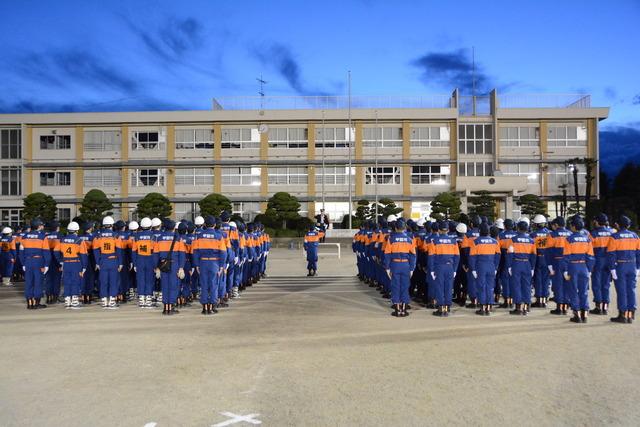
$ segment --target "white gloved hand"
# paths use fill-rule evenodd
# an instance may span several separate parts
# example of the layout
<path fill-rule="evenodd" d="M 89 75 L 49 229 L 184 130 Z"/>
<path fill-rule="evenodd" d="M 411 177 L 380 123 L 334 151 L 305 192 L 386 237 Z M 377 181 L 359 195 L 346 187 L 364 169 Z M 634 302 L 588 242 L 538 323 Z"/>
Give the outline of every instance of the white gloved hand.
<path fill-rule="evenodd" d="M 476 271 L 472 271 L 472 275 L 476 280 L 478 277 L 478 275 Z"/>
<path fill-rule="evenodd" d="M 59 271 L 62 272 L 64 267 L 64 263 L 61 263 L 60 266 Z"/>
<path fill-rule="evenodd" d="M 551 276 L 554 276 L 555 274 L 555 272 L 552 265 L 549 265 L 548 268 L 549 271 Z"/>
<path fill-rule="evenodd" d="M 569 274 L 567 273 L 569 272 L 565 272 L 564 271 L 563 276 L 565 280 L 565 281 L 569 281 L 571 278 Z"/>
<path fill-rule="evenodd" d="M 498 271 L 499 270 L 494 270 L 494 275 L 496 275 L 497 277 Z"/>
<path fill-rule="evenodd" d="M 129 266 L 129 270 L 133 270 L 134 268 L 134 267 L 133 263 L 130 263 Z"/>
<path fill-rule="evenodd" d="M 161 271 L 159 269 L 155 269 L 155 275 L 156 279 L 160 279 L 161 275 Z"/>
<path fill-rule="evenodd" d="M 636 276 L 639 276 L 640 274 L 640 269 L 636 269 Z"/>
<path fill-rule="evenodd" d="M 25 273 L 26 271 L 26 266 L 23 266 L 22 268 Z"/>
<path fill-rule="evenodd" d="M 133 271 L 137 273 L 137 268 L 135 265 L 133 268 Z"/>
<path fill-rule="evenodd" d="M 435 272 L 432 271 L 431 274 L 432 280 L 436 280 L 436 276 Z"/>
<path fill-rule="evenodd" d="M 511 266 L 510 268 L 509 266 L 508 271 L 509 276 L 512 276 L 513 275 L 512 270 Z"/>
<path fill-rule="evenodd" d="M 611 269 L 611 276 L 614 281 L 617 281 L 618 279 L 617 272 L 614 268 L 612 271 Z"/>
<path fill-rule="evenodd" d="M 453 272 L 453 278 L 455 278 L 457 274 L 457 272 Z"/>
<path fill-rule="evenodd" d="M 391 272 L 390 270 L 386 270 L 386 272 L 389 278 L 391 279 Z"/>
<path fill-rule="evenodd" d="M 192 268 L 190 271 L 190 275 L 193 275 L 194 273 L 195 268 Z"/>
<path fill-rule="evenodd" d="M 117 271 L 120 272 L 122 271 L 123 267 L 123 265 L 119 265 Z"/>
<path fill-rule="evenodd" d="M 535 274 L 535 270 L 531 270 L 531 276 L 532 278 Z"/>
<path fill-rule="evenodd" d="M 87 269 L 83 268 L 79 275 L 81 276 L 79 277 L 84 277 L 84 275 L 86 271 L 86 270 Z"/>
<path fill-rule="evenodd" d="M 234 264 L 238 264 L 239 259 L 240 258 L 236 257 L 234 259 Z"/>
<path fill-rule="evenodd" d="M 97 265 L 95 267 L 95 271 L 99 271 L 100 267 L 101 266 Z"/>
<path fill-rule="evenodd" d="M 183 268 L 180 268 L 177 273 L 177 277 L 181 280 L 183 280 L 185 277 L 185 273 Z"/>
<path fill-rule="evenodd" d="M 49 270 L 49 267 L 45 266 L 43 270 L 43 274 L 46 275 Z"/>
<path fill-rule="evenodd" d="M 414 272 L 412 271 L 410 271 L 410 279 L 412 277 Z"/>

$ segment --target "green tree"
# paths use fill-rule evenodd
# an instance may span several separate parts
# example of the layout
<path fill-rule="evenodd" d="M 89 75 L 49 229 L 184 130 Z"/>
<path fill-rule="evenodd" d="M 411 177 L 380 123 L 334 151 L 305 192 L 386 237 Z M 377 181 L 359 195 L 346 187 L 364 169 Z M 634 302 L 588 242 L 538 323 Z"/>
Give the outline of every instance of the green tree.
<path fill-rule="evenodd" d="M 81 214 L 80 217 L 82 221 L 99 221 L 106 215 L 113 215 L 110 211 L 113 207 L 113 205 L 104 192 L 98 189 L 93 189 L 86 193 L 82 201 L 79 209 Z"/>
<path fill-rule="evenodd" d="M 475 215 L 484 216 L 491 219 L 495 216 L 496 201 L 489 191 L 484 190 L 471 193 L 475 196 L 469 197 L 468 201 L 471 205 L 469 210 L 470 214 Z"/>
<path fill-rule="evenodd" d="M 296 221 L 299 217 L 300 204 L 297 199 L 297 198 L 286 192 L 277 192 L 268 201 L 267 208 L 264 214 L 281 224 L 283 229 L 287 229 L 287 221 Z"/>
<path fill-rule="evenodd" d="M 444 192 L 437 195 L 431 203 L 431 211 L 430 216 L 436 220 L 446 220 L 456 218 L 461 212 L 460 205 L 461 207 L 461 201 L 459 196 L 454 192 Z"/>
<path fill-rule="evenodd" d="M 357 207 L 355 217 L 358 221 L 358 224 L 361 224 L 369 218 L 370 218 L 371 212 L 369 205 L 371 204 L 367 199 L 362 199 L 357 202 Z M 348 215 L 347 218 L 348 220 Z"/>
<path fill-rule="evenodd" d="M 206 216 L 204 215 L 220 216 L 222 212 L 226 211 L 231 212 L 232 210 L 232 205 L 230 200 L 226 196 L 216 193 L 212 193 L 201 199 L 198 203 L 200 207 L 201 215 Z"/>
<path fill-rule="evenodd" d="M 29 194 L 23 201 L 24 206 L 23 215 L 24 220 L 31 220 L 38 217 L 44 221 L 50 221 L 55 219 L 57 211 L 57 204 L 53 197 L 40 192 Z"/>
<path fill-rule="evenodd" d="M 397 206 L 394 201 L 389 198 L 381 198 L 378 203 L 378 214 L 383 216 L 385 219 L 391 215 L 396 215 L 402 212 L 404 209 Z M 370 208 L 370 215 L 375 215 L 375 205 Z"/>
<path fill-rule="evenodd" d="M 546 215 L 547 212 L 546 205 L 539 196 L 532 194 L 526 194 L 519 197 L 519 200 L 515 203 L 521 207 L 521 211 L 523 215 L 532 215 L 541 214 Z"/>
<path fill-rule="evenodd" d="M 172 208 L 169 199 L 162 194 L 153 192 L 148 194 L 137 203 L 137 213 L 139 217 L 147 217 L 151 218 L 155 217 L 162 218 L 171 216 Z"/>

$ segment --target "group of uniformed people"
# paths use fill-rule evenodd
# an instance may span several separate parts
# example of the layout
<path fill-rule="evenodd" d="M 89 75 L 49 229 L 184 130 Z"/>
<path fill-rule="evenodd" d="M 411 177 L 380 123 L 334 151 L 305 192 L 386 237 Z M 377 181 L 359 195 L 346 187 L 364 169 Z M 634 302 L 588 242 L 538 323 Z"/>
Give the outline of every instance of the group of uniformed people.
<path fill-rule="evenodd" d="M 201 314 L 213 314 L 221 307 L 227 307 L 230 299 L 239 297 L 242 290 L 258 282 L 265 274 L 271 240 L 261 223 L 230 222 L 230 215 L 225 211 L 219 218 L 198 216 L 193 223 L 185 220 L 176 223 L 170 219 L 142 218 L 140 222 L 115 221 L 110 215 L 103 219 L 101 228 L 91 222 L 82 223 L 70 222 L 63 235 L 57 222 L 45 224 L 38 218 L 14 232 L 8 227 L 3 228 L 0 243 L 0 268 L 4 285 L 11 285 L 11 279 L 24 280 L 27 309 L 46 308 L 41 299 L 45 295 L 47 304 L 56 304 L 63 293 L 65 308 L 76 309 L 92 303 L 93 296 L 98 295 L 104 309 L 117 309 L 119 304 L 137 300 L 139 308 L 153 308 L 163 303 L 163 315 L 179 313 L 176 307 L 190 306 L 192 301 L 198 300 L 202 306 Z"/>
<path fill-rule="evenodd" d="M 611 321 L 619 323 L 631 323 L 635 320 L 637 276 L 640 272 L 640 240 L 637 234 L 629 230 L 632 224 L 628 217 L 623 216 L 611 227 L 606 214 L 600 214 L 595 219 L 589 232 L 582 217 L 574 216 L 567 221 L 562 216 L 550 221 L 543 215 L 536 215 L 532 221 L 523 216 L 518 221 L 497 219 L 492 225 L 486 218 L 472 215 L 468 224 L 449 221 L 406 220 L 392 216 L 364 223 L 354 237 L 352 247 L 357 257 L 358 276 L 362 281 L 379 290 L 385 298 L 391 298 L 394 316 L 403 317 L 409 314 L 411 297 L 434 309 L 434 316 L 446 317 L 450 315 L 453 302 L 476 310 L 476 315 L 489 316 L 495 307 L 510 309 L 511 315 L 527 315 L 531 308 L 546 308 L 549 301 L 555 301 L 556 307 L 549 312 L 554 315 L 567 315 L 569 308 L 573 311 L 572 323 L 586 323 L 588 314 L 607 315 L 609 311 L 611 280 L 615 285 L 618 313 Z M 589 291 L 590 282 L 595 306 L 590 310 Z"/>

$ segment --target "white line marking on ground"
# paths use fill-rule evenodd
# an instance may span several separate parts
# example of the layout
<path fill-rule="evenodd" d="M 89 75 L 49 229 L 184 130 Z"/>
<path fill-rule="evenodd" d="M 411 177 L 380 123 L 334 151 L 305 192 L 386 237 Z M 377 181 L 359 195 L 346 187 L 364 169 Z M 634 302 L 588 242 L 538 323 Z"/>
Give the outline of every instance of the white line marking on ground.
<path fill-rule="evenodd" d="M 262 423 L 262 421 L 253 418 L 261 414 L 238 415 L 233 413 L 227 412 L 221 412 L 220 414 L 225 416 L 231 418 L 231 419 L 212 425 L 212 427 L 222 427 L 242 422 L 246 422 L 251 424 L 258 425 Z"/>
<path fill-rule="evenodd" d="M 143 427 L 156 427 L 157 425 L 157 423 L 155 422 L 150 422 L 144 425 L 146 426 Z"/>

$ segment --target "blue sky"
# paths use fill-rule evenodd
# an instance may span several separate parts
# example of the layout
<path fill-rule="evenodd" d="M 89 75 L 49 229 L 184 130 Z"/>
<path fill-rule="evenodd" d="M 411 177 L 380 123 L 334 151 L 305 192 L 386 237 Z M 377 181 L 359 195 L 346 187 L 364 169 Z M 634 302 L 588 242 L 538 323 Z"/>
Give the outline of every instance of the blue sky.
<path fill-rule="evenodd" d="M 468 93 L 471 46 L 475 46 L 478 83 L 481 90 L 496 87 L 502 93 L 586 92 L 592 94 L 592 105 L 612 107 L 610 118 L 601 124 L 603 168 L 614 174 L 625 160 L 640 158 L 640 60 L 640 1 L 494 1 L 490 2 L 394 1 L 198 1 L 1 1 L 0 45 L 5 56 L 0 63 L 0 112 L 210 109 L 212 96 L 257 95 L 257 75 L 267 80 L 267 95 L 346 94 L 346 72 L 351 69 L 353 94 L 377 95 L 449 94 L 455 86 Z"/>

